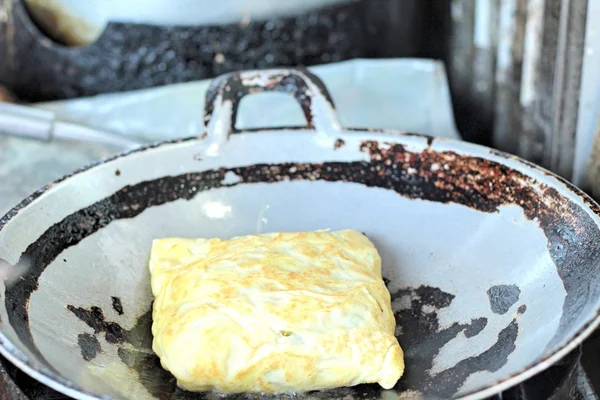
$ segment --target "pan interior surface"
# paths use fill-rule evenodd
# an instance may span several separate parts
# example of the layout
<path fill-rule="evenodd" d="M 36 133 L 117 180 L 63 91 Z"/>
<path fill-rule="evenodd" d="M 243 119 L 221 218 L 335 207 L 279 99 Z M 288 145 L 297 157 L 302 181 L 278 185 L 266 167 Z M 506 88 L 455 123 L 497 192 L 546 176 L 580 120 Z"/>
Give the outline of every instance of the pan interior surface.
<path fill-rule="evenodd" d="M 5 217 L 0 233 L 0 256 L 15 265 L 18 275 L 6 282 L 0 307 L 2 350 L 29 372 L 38 371 L 56 388 L 83 398 L 190 399 L 214 398 L 210 393 L 190 394 L 177 388 L 174 378 L 162 369 L 151 349 L 151 297 L 148 258 L 152 239 L 162 237 L 229 237 L 251 233 L 351 228 L 363 232 L 375 243 L 383 259 L 383 274 L 392 296 L 399 342 L 405 351 L 406 373 L 395 389 L 386 392 L 375 384 L 296 395 L 301 398 L 378 399 L 408 391 L 448 398 L 477 393 L 527 369 L 572 342 L 574 336 L 594 320 L 599 304 L 600 230 L 594 208 L 583 197 L 549 174 L 481 147 L 414 136 L 345 132 L 333 144 L 319 139 L 313 133 L 300 131 L 233 135 L 219 155 L 200 157 L 204 148 L 200 139 L 164 145 L 130 154 L 86 170 L 56 184 Z M 231 398 L 252 398 L 258 396 L 238 395 Z"/>

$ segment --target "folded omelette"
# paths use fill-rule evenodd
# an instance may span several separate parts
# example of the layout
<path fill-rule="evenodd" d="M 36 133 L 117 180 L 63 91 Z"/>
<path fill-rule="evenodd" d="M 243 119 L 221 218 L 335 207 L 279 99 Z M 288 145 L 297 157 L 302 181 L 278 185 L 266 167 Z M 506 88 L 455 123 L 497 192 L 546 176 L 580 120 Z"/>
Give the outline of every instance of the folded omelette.
<path fill-rule="evenodd" d="M 215 239 L 160 239 L 153 242 L 150 263 L 152 293 L 155 298 L 153 309 L 153 350 L 160 358 L 162 366 L 175 376 L 180 387 L 190 391 L 215 391 L 223 393 L 263 393 L 300 392 L 377 382 L 385 389 L 393 387 L 404 372 L 403 352 L 394 335 L 395 323 L 390 296 L 381 276 L 381 259 L 375 247 L 365 235 L 352 230 L 334 232 L 324 231 L 251 235 L 227 240 Z"/>

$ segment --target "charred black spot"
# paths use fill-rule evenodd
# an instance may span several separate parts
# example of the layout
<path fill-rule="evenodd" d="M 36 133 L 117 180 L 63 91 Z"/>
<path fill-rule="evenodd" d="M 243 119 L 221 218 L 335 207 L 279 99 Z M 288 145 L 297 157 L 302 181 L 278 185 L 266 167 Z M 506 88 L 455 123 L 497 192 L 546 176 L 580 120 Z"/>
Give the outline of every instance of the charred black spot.
<path fill-rule="evenodd" d="M 489 288 L 487 292 L 492 312 L 502 315 L 508 312 L 508 311 L 519 299 L 521 291 L 517 285 L 497 285 Z"/>
<path fill-rule="evenodd" d="M 77 318 L 84 322 L 93 329 L 95 334 L 104 333 L 107 343 L 116 344 L 128 343 L 138 348 L 151 349 L 152 334 L 148 334 L 151 324 L 151 309 L 147 312 L 138 318 L 138 323 L 130 330 L 126 330 L 118 323 L 106 320 L 101 307 L 93 306 L 88 309 L 68 305 L 67 309 L 73 313 Z"/>
<path fill-rule="evenodd" d="M 411 299 L 409 307 L 396 312 L 397 323 L 404 329 L 399 340 L 405 351 L 405 361 L 408 367 L 396 390 L 418 390 L 430 395 L 447 396 L 454 393 L 469 375 L 477 371 L 486 370 L 488 363 L 491 369 L 506 362 L 505 357 L 515 349 L 504 336 L 479 358 L 475 358 L 457 371 L 455 366 L 437 376 L 430 376 L 429 371 L 433 365 L 433 360 L 443 345 L 455 338 L 462 331 L 467 338 L 475 337 L 487 326 L 487 318 L 475 318 L 468 324 L 460 324 L 456 323 L 445 329 L 440 329 L 437 312 L 425 308 L 437 310 L 448 307 L 455 296 L 438 288 L 422 286 L 415 289 L 408 288 L 400 290 L 392 295 L 393 302 L 408 295 Z M 159 358 L 151 351 L 151 309 L 139 318 L 134 327 L 128 331 L 122 330 L 122 341 L 131 344 L 132 348 L 118 347 L 119 358 L 138 375 L 138 379 L 150 393 L 160 398 L 185 399 L 210 399 L 210 393 L 190 393 L 176 387 L 176 382 L 172 375 L 161 367 Z M 310 392 L 311 398 L 323 399 L 350 396 L 354 399 L 379 399 L 382 395 L 382 388 L 377 384 Z M 91 328 L 102 330 L 108 324 L 114 324 L 105 320 L 98 311 L 100 307 L 92 307 L 88 310 L 72 307 Z M 252 399 L 253 395 L 234 395 L 225 397 L 229 399 Z M 437 379 L 443 373 L 443 380 Z"/>
<path fill-rule="evenodd" d="M 487 318 L 480 318 L 472 320 L 471 325 L 466 328 L 464 332 L 465 336 L 469 338 L 473 337 L 479 334 L 487 325 Z"/>
<path fill-rule="evenodd" d="M 152 322 L 152 305 L 149 310 L 137 319 L 136 323 L 131 330 L 127 331 L 125 337 L 127 342 L 132 345 L 133 349 L 121 347 L 117 349 L 118 355 L 121 361 L 135 372 L 138 376 L 138 380 L 148 391 L 152 395 L 161 399 L 165 398 L 172 399 L 200 399 L 204 398 L 204 394 L 190 393 L 178 388 L 176 384 L 176 379 L 167 371 L 162 368 L 159 357 L 152 350 L 152 334 L 151 330 Z"/>
<path fill-rule="evenodd" d="M 445 398 L 450 396 L 455 393 L 472 373 L 479 371 L 487 371 L 494 372 L 498 370 L 506 364 L 509 355 L 514 351 L 516 347 L 515 343 L 518 335 L 518 323 L 514 320 L 499 333 L 497 341 L 489 349 L 478 355 L 461 360 L 453 367 L 441 372 L 433 377 L 428 383 L 425 392 L 431 395 L 443 396 Z"/>
<path fill-rule="evenodd" d="M 93 335 L 87 333 L 83 333 L 78 335 L 78 344 L 80 348 L 83 359 L 87 361 L 90 361 L 96 357 L 101 351 L 101 346 L 97 338 Z"/>
<path fill-rule="evenodd" d="M 121 300 L 119 297 L 113 296 L 111 298 L 112 302 L 112 306 L 115 311 L 120 315 L 122 315 L 125 313 L 124 312 Z"/>
<path fill-rule="evenodd" d="M 450 306 L 455 296 L 438 288 L 422 286 L 415 289 L 409 288 L 400 290 L 392 294 L 392 299 L 399 302 L 401 306 L 395 307 L 397 323 L 402 327 L 402 332 L 398 339 L 405 352 L 405 363 L 408 367 L 397 388 L 417 390 L 429 395 L 440 396 L 444 398 L 451 397 L 462 385 L 468 376 L 479 371 L 488 370 L 481 366 L 481 362 L 489 362 L 493 366 L 506 363 L 506 358 L 514 349 L 515 334 L 512 343 L 504 337 L 488 350 L 482 361 L 475 360 L 471 362 L 462 364 L 459 371 L 455 366 L 435 376 L 431 375 L 430 371 L 434 365 L 434 360 L 442 347 L 455 338 L 462 332 L 468 338 L 472 338 L 479 334 L 487 325 L 488 320 L 484 317 L 474 319 L 468 324 L 455 323 L 441 330 L 438 319 L 438 310 Z M 410 298 L 410 306 L 404 303 L 403 298 Z"/>
<path fill-rule="evenodd" d="M 525 304 L 521 305 L 518 309 L 518 313 L 520 314 L 524 314 L 526 312 L 527 308 L 528 307 Z"/>
<path fill-rule="evenodd" d="M 151 332 L 152 320 L 152 303 L 149 309 L 137 319 L 137 322 L 130 330 L 126 331 L 125 337 L 127 342 L 136 348 L 148 351 L 152 351 L 152 343 L 153 337 Z"/>
<path fill-rule="evenodd" d="M 337 139 L 334 144 L 334 149 L 336 150 L 344 146 L 345 145 L 345 141 L 341 139 Z"/>
<path fill-rule="evenodd" d="M 115 176 L 120 176 L 121 174 L 121 172 L 118 168 L 115 172 Z"/>
<path fill-rule="evenodd" d="M 371 164 L 378 172 L 379 182 L 374 182 L 372 186 L 387 187 L 407 197 L 446 203 L 461 204 L 482 212 L 496 212 L 501 205 L 519 205 L 529 220 L 535 220 L 548 239 L 547 247 L 567 293 L 557 334 L 550 343 L 550 347 L 560 341 L 559 334 L 567 330 L 588 305 L 587 299 L 600 297 L 600 268 L 597 262 L 600 258 L 600 248 L 597 244 L 600 237 L 600 229 L 586 211 L 553 188 L 534 180 L 515 170 L 496 162 L 477 157 L 461 156 L 453 152 L 438 152 L 428 149 L 420 153 L 410 153 L 401 145 L 381 146 L 376 141 L 363 142 L 361 149 L 371 155 Z M 583 193 L 561 178 L 555 177 L 575 193 L 588 199 Z M 409 167 L 417 171 L 408 180 L 406 176 Z M 596 214 L 599 208 L 586 200 Z M 523 164 L 536 168 L 533 164 L 520 160 Z M 594 285 L 583 283 L 593 281 Z M 398 172 L 395 164 L 402 169 Z"/>
<path fill-rule="evenodd" d="M 402 333 L 398 338 L 405 351 L 405 362 L 408 367 L 398 386 L 402 389 L 416 389 L 428 395 L 440 396 L 444 398 L 451 397 L 471 374 L 480 371 L 495 371 L 505 364 L 509 355 L 515 350 L 515 343 L 518 331 L 516 321 L 511 322 L 499 335 L 496 343 L 480 355 L 462 360 L 454 366 L 436 375 L 431 374 L 434 359 L 442 347 L 463 332 L 466 338 L 472 338 L 480 333 L 487 325 L 487 318 L 477 318 L 472 320 L 470 324 L 463 324 L 455 323 L 444 329 L 440 329 L 437 310 L 448 307 L 455 298 L 452 294 L 444 292 L 438 288 L 420 286 L 416 289 L 403 289 L 393 294 L 393 299 L 399 299 L 408 295 L 411 300 L 411 307 L 398 310 L 396 314 L 397 321 L 402 327 Z"/>
<path fill-rule="evenodd" d="M 454 295 L 444 292 L 441 289 L 427 286 L 421 286 L 414 290 L 414 291 L 418 299 L 418 304 L 422 305 L 426 304 L 438 308 L 444 308 L 449 306 L 455 297 Z"/>

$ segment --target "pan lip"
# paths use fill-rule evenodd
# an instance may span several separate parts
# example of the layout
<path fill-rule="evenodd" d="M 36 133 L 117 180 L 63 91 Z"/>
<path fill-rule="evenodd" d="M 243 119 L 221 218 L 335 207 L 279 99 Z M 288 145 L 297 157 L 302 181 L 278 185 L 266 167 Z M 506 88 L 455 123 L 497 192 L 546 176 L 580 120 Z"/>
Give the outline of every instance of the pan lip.
<path fill-rule="evenodd" d="M 378 133 L 396 137 L 414 137 L 426 139 L 429 145 L 435 141 L 458 146 L 466 153 L 476 150 L 494 156 L 517 162 L 531 171 L 553 178 L 563 185 L 566 192 L 580 199 L 589 212 L 600 218 L 600 207 L 591 197 L 565 179 L 546 169 L 516 156 L 488 147 L 459 140 L 388 129 L 354 128 L 344 128 L 334 134 L 341 136 L 356 133 Z M 528 365 L 520 371 L 486 386 L 460 395 L 454 398 L 464 400 L 480 400 L 510 388 L 547 369 L 576 348 L 600 325 L 600 306 L 592 317 L 573 335 L 569 341 L 544 358 Z M 50 388 L 73 398 L 89 400 L 112 400 L 112 397 L 100 396 L 89 392 L 67 379 L 50 371 L 33 366 L 28 357 L 14 346 L 4 333 L 0 331 L 0 353 L 18 368 L 34 379 Z M 7 223 L 33 202 L 61 182 L 92 169 L 118 160 L 126 156 L 158 148 L 162 148 L 183 143 L 203 140 L 204 136 L 193 136 L 152 143 L 119 153 L 91 163 L 44 186 L 21 201 L 0 218 L 0 233 Z M 282 131 L 304 131 L 314 133 L 314 130 L 304 127 L 277 127 L 275 128 L 249 129 L 233 133 L 235 135 Z"/>
<path fill-rule="evenodd" d="M 62 377 L 56 375 L 51 372 L 46 372 L 32 367 L 29 362 L 21 359 L 24 356 L 20 354 L 18 350 L 13 352 L 6 346 L 6 342 L 10 343 L 3 333 L 0 333 L 0 352 L 6 359 L 20 370 L 24 372 L 32 378 L 44 385 L 63 394 L 75 399 L 88 400 L 117 400 L 110 397 L 98 397 L 88 392 Z"/>

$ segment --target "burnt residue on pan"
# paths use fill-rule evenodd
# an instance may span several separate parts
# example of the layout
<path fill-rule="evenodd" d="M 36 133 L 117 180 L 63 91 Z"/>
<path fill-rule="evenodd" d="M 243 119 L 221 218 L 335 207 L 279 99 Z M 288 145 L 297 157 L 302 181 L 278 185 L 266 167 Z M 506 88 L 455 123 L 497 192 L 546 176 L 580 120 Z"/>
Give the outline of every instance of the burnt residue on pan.
<path fill-rule="evenodd" d="M 519 305 L 518 311 L 517 309 L 518 314 L 524 314 L 526 312 L 527 308 L 528 307 L 524 304 L 520 306 Z"/>
<path fill-rule="evenodd" d="M 430 389 L 428 388 L 428 393 L 435 393 L 445 398 L 454 394 L 462 385 L 471 374 L 484 371 L 495 372 L 505 365 L 509 356 L 516 348 L 515 344 L 518 334 L 518 327 L 517 320 L 513 319 L 498 335 L 496 342 L 489 348 L 483 352 L 475 356 L 463 359 L 454 366 L 439 373 L 429 381 Z"/>
<path fill-rule="evenodd" d="M 71 305 L 67 305 L 67 309 L 73 313 L 77 318 L 85 323 L 93 330 L 95 335 L 103 333 L 105 341 L 112 344 L 119 344 L 128 343 L 136 347 L 146 348 L 151 349 L 152 335 L 145 331 L 147 326 L 150 326 L 152 319 L 152 313 L 151 308 L 139 317 L 136 325 L 132 329 L 128 330 L 124 329 L 119 323 L 107 320 L 102 309 L 97 306 L 92 306 L 88 309 Z"/>
<path fill-rule="evenodd" d="M 487 318 L 483 317 L 474 319 L 468 324 L 455 323 L 441 330 L 438 318 L 439 311 L 450 306 L 455 296 L 438 288 L 426 286 L 415 288 L 404 288 L 391 294 L 395 316 L 401 329 L 397 334 L 398 339 L 405 351 L 405 363 L 410 366 L 406 371 L 404 376 L 394 390 L 401 393 L 418 392 L 437 396 L 450 397 L 459 389 L 469 375 L 479 371 L 495 371 L 505 364 L 508 357 L 514 349 L 519 327 L 514 319 L 500 332 L 496 341 L 490 348 L 479 355 L 462 360 L 459 364 L 433 376 L 430 371 L 441 348 L 462 333 L 469 339 L 481 333 L 487 325 Z M 147 340 L 141 343 L 130 338 L 143 336 L 152 339 L 150 311 L 139 318 L 134 328 L 128 331 L 120 327 L 119 331 L 124 333 L 119 340 L 134 346 L 121 346 L 117 349 L 120 360 L 138 375 L 138 379 L 150 394 L 158 398 L 181 399 L 210 399 L 213 395 L 209 393 L 190 393 L 177 388 L 175 378 L 161 367 L 159 358 L 152 352 L 151 341 Z M 342 388 L 296 395 L 297 399 L 380 399 L 384 390 L 377 384 L 346 388 Z M 97 313 L 77 314 L 80 319 L 92 327 L 107 324 L 103 316 Z M 243 395 L 219 396 L 225 399 L 248 399 L 277 397 L 249 394 Z M 88 314 L 93 314 L 95 321 L 90 323 Z M 93 306 L 89 309 L 98 311 L 99 307 Z M 86 350 L 82 347 L 82 355 Z"/>
<path fill-rule="evenodd" d="M 94 330 L 94 334 L 104 333 L 105 339 L 108 343 L 116 344 L 124 342 L 125 336 L 125 332 L 121 326 L 118 323 L 106 321 L 103 311 L 100 307 L 93 306 L 89 309 L 68 305 L 67 309 L 71 312 L 78 318 Z"/>
<path fill-rule="evenodd" d="M 78 345 L 80 348 L 82 356 L 84 360 L 89 361 L 93 360 L 102 350 L 100 343 L 94 334 L 92 335 L 88 333 L 82 333 L 78 335 Z"/>
<path fill-rule="evenodd" d="M 526 217 L 536 222 L 548 238 L 548 250 L 567 293 L 558 330 L 549 347 L 561 342 L 561 336 L 580 316 L 588 298 L 600 296 L 600 285 L 589 285 L 587 281 L 597 281 L 600 277 L 600 252 L 597 243 L 600 238 L 600 231 L 594 220 L 579 206 L 560 194 L 556 189 L 535 181 L 518 171 L 496 162 L 476 157 L 465 156 L 452 152 L 436 152 L 429 147 L 421 153 L 409 152 L 400 144 L 382 144 L 368 140 L 361 145 L 361 150 L 369 152 L 372 161 L 376 161 L 378 181 L 373 186 L 390 188 L 404 196 L 432 201 L 461 204 L 482 212 L 495 212 L 502 205 L 516 205 L 521 207 Z"/>
<path fill-rule="evenodd" d="M 122 303 L 120 298 L 115 296 L 112 296 L 111 299 L 112 304 L 112 308 L 120 315 L 124 315 L 124 311 Z"/>
<path fill-rule="evenodd" d="M 158 206 L 177 200 L 193 199 L 200 192 L 215 188 L 257 183 L 274 183 L 291 180 L 347 182 L 392 190 L 407 198 L 458 204 L 483 212 L 496 212 L 501 205 L 516 205 L 522 208 L 526 217 L 536 222 L 548 238 L 547 246 L 567 293 L 559 328 L 551 346 L 560 343 L 586 307 L 586 299 L 600 296 L 596 292 L 600 286 L 587 284 L 599 279 L 600 254 L 596 244 L 600 236 L 600 232 L 595 222 L 586 211 L 552 188 L 531 179 L 520 172 L 500 163 L 449 151 L 438 152 L 429 147 L 421 152 L 411 152 L 401 145 L 368 141 L 361 144 L 361 150 L 370 154 L 370 161 L 328 162 L 313 164 L 290 163 L 274 165 L 265 164 L 169 176 L 124 187 L 110 196 L 70 215 L 51 227 L 26 249 L 21 258 L 20 267 L 29 259 L 32 268 L 23 269 L 23 278 L 7 284 L 5 302 L 10 323 L 27 348 L 43 362 L 43 357 L 35 345 L 29 325 L 28 304 L 31 295 L 38 287 L 38 281 L 45 268 L 65 250 L 117 220 L 135 217 L 150 207 Z M 472 372 L 498 368 L 514 348 L 514 338 L 518 331 L 517 322 L 513 321 L 499 335 L 497 344 L 475 359 L 461 361 L 459 368 L 467 368 Z M 457 382 L 466 378 L 456 369 L 451 378 L 439 379 L 442 374 L 438 374 L 433 392 L 457 387 Z M 475 320 L 469 325 L 453 327 L 454 331 L 475 334 L 483 322 Z M 225 183 L 225 175 L 233 173 L 239 177 L 239 183 Z M 82 317 L 95 310 L 73 307 Z M 410 317 L 406 316 L 402 324 L 410 324 Z M 8 219 L 18 212 L 18 208 L 8 215 Z M 95 321 L 91 326 L 96 330 Z"/>
<path fill-rule="evenodd" d="M 441 329 L 438 317 L 439 310 L 449 307 L 455 296 L 438 288 L 422 286 L 415 289 L 402 289 L 392 294 L 393 306 L 398 324 L 402 328 L 398 338 L 405 352 L 405 364 L 410 367 L 406 369 L 405 374 L 399 384 L 399 388 L 416 389 L 426 394 L 446 398 L 453 396 L 461 387 L 467 378 L 473 373 L 483 371 L 495 372 L 505 365 L 509 356 L 515 349 L 515 345 L 518 334 L 518 325 L 516 319 L 509 323 L 498 335 L 496 342 L 481 354 L 463 359 L 459 363 L 436 374 L 431 373 L 436 357 L 442 348 L 461 333 L 468 339 L 480 334 L 487 326 L 488 320 L 484 317 L 473 319 L 467 324 L 454 323 L 447 327 Z"/>
<path fill-rule="evenodd" d="M 24 345 L 38 356 L 41 361 L 45 360 L 34 343 L 29 324 L 28 305 L 31 294 L 38 288 L 39 278 L 46 267 L 65 249 L 72 246 L 116 220 L 135 217 L 149 207 L 165 204 L 180 199 L 190 199 L 196 196 L 198 192 L 222 186 L 226 169 L 196 174 L 187 174 L 177 177 L 170 177 L 125 187 L 111 196 L 73 214 L 49 228 L 40 238 L 28 246 L 15 267 L 16 271 L 20 271 L 22 278 L 7 284 L 5 302 L 10 322 Z M 163 189 L 153 186 L 160 185 L 163 180 L 168 185 Z M 46 362 L 46 367 L 53 370 L 52 366 Z M 5 218 L 10 219 L 14 215 L 10 214 Z M 87 312 L 94 311 L 81 309 Z"/>
<path fill-rule="evenodd" d="M 402 289 L 392 294 L 393 308 L 399 328 L 398 339 L 404 350 L 405 364 L 409 366 L 399 384 L 403 389 L 416 389 L 426 394 L 447 397 L 451 397 L 461 386 L 466 378 L 474 372 L 481 371 L 480 366 L 481 362 L 486 363 L 504 365 L 508 356 L 513 350 L 517 334 L 497 339 L 496 346 L 502 349 L 500 354 L 482 356 L 480 361 L 476 356 L 463 360 L 464 364 L 459 368 L 455 366 L 434 376 L 430 371 L 434 365 L 434 361 L 441 348 L 462 333 L 468 338 L 478 335 L 487 325 L 487 318 L 483 317 L 471 320 L 469 324 L 455 323 L 441 330 L 438 318 L 439 311 L 450 306 L 455 296 L 438 288 L 422 286 L 417 288 Z"/>
<path fill-rule="evenodd" d="M 519 299 L 521 292 L 517 285 L 496 285 L 489 288 L 487 292 L 492 312 L 502 315 L 508 312 L 509 310 Z"/>

